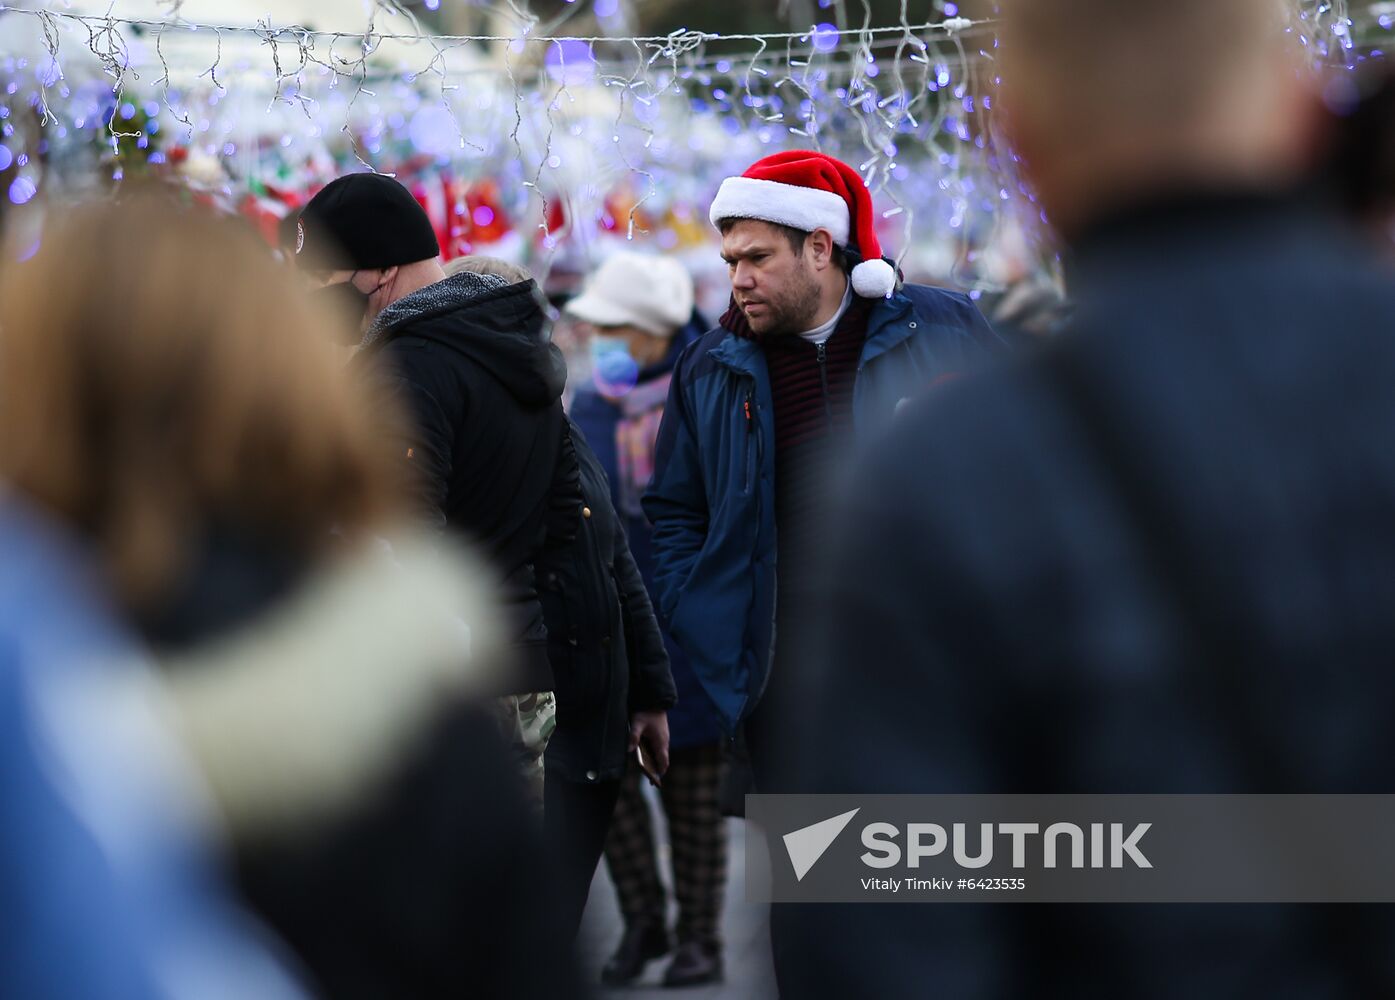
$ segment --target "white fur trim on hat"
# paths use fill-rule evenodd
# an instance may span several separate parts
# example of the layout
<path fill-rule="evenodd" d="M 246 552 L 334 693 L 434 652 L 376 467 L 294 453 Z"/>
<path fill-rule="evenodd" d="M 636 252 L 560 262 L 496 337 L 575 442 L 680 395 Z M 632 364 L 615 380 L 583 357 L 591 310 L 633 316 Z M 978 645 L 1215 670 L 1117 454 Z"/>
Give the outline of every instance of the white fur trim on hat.
<path fill-rule="evenodd" d="M 863 298 L 876 298 L 887 297 L 896 287 L 896 271 L 887 261 L 878 258 L 861 262 L 853 267 L 850 276 L 854 292 Z"/>
<path fill-rule="evenodd" d="M 847 204 L 842 197 L 830 191 L 735 175 L 723 181 L 711 206 L 709 217 L 714 226 L 726 219 L 754 219 L 783 225 L 808 232 L 818 229 L 828 230 L 837 246 L 847 246 L 850 233 L 850 214 Z"/>

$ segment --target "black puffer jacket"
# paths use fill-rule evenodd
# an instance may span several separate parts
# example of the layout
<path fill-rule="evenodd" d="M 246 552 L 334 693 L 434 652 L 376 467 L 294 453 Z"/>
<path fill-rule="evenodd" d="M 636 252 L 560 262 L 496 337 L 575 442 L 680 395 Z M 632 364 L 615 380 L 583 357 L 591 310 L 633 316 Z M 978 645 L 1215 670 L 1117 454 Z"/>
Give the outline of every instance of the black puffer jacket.
<path fill-rule="evenodd" d="M 357 360 L 373 372 L 383 394 L 394 397 L 412 420 L 401 432 L 400 453 L 412 465 L 416 499 L 423 518 L 435 528 L 459 532 L 474 541 L 499 569 L 505 603 L 517 619 L 509 633 L 518 637 L 520 674 L 510 691 L 549 691 L 553 686 L 532 560 L 544 540 L 549 503 L 566 513 L 580 510 L 573 474 L 558 476 L 558 459 L 564 418 L 560 402 L 567 372 L 561 352 L 545 338 L 545 318 L 534 281 L 509 284 L 499 277 L 461 273 L 404 297 L 383 312 L 365 338 Z M 569 483 L 573 495 L 564 497 L 554 482 Z"/>
<path fill-rule="evenodd" d="M 605 472 L 578 428 L 568 420 L 562 464 L 569 465 L 567 452 L 574 451 L 586 506 L 579 530 L 569 539 L 550 544 L 540 556 L 537 567 L 556 685 L 557 725 L 546 752 L 545 765 L 549 772 L 565 779 L 585 783 L 618 779 L 624 772 L 630 713 L 643 710 L 667 710 L 677 701 L 662 633 L 613 504 Z M 562 540 L 565 521 L 551 536 Z"/>

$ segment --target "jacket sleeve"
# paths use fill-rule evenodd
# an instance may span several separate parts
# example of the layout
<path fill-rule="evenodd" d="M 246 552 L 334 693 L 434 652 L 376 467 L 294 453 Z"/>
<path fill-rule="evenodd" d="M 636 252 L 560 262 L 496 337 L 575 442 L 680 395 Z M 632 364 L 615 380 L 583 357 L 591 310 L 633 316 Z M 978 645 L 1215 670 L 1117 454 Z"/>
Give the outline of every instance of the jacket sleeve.
<path fill-rule="evenodd" d="M 686 365 L 692 353 L 692 347 L 679 358 L 670 385 L 669 394 L 656 445 L 654 479 L 642 500 L 643 510 L 653 526 L 652 544 L 656 598 L 660 615 L 669 621 L 707 539 L 709 511 L 690 401 L 684 386 Z"/>
<path fill-rule="evenodd" d="M 940 334 L 936 339 L 942 362 L 950 373 L 961 375 L 973 372 L 1012 353 L 1011 347 L 992 326 L 969 296 L 961 292 L 921 286 L 907 286 L 906 290 L 918 319 Z"/>
<path fill-rule="evenodd" d="M 621 599 L 630 675 L 629 712 L 667 710 L 677 703 L 676 689 L 671 672 L 669 659 L 661 630 L 640 572 L 631 552 L 621 518 L 612 510 L 616 542 L 613 568 L 615 580 Z"/>
<path fill-rule="evenodd" d="M 420 524 L 434 532 L 444 530 L 446 523 L 446 506 L 453 461 L 456 428 L 432 388 L 388 349 L 381 356 L 382 370 L 374 375 L 374 395 L 380 403 L 380 409 L 392 413 L 386 424 L 394 452 L 405 467 L 409 511 Z"/>
<path fill-rule="evenodd" d="M 577 426 L 569 417 L 564 416 L 561 423 L 559 450 L 552 481 L 548 493 L 544 546 L 546 550 L 559 550 L 571 545 L 577 538 L 581 525 L 581 511 L 585 504 L 585 496 L 582 484 L 580 460 L 574 436 L 580 436 L 585 441 Z"/>

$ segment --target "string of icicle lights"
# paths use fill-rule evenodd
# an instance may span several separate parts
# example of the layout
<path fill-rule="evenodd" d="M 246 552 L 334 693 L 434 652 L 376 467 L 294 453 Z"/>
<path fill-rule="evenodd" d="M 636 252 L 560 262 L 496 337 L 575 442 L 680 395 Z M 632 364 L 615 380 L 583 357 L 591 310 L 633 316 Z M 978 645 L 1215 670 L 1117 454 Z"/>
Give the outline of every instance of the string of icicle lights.
<path fill-rule="evenodd" d="M 375 0 L 360 31 L 330 31 L 264 19 L 253 24 L 203 23 L 183 17 L 183 0 L 169 0 L 164 17 L 125 18 L 42 4 L 0 3 L 0 30 L 7 38 L 0 76 L 0 171 L 10 170 L 9 201 L 26 201 L 44 186 L 77 187 L 83 179 L 158 165 L 178 146 L 217 163 L 204 170 L 206 181 L 235 191 L 263 182 L 304 187 L 356 166 L 394 172 L 439 168 L 463 177 L 496 177 L 510 214 L 536 228 L 539 247 L 550 254 L 567 236 L 552 232 L 553 203 L 565 198 L 571 220 L 606 217 L 618 187 L 632 193 L 617 229 L 627 239 L 673 240 L 671 231 L 647 232 L 641 221 L 675 208 L 694 215 L 719 180 L 763 154 L 791 146 L 821 149 L 858 166 L 903 253 L 924 252 L 920 267 L 969 286 L 992 287 L 1002 280 L 991 251 L 1027 231 L 1038 213 L 993 132 L 992 109 L 996 88 L 994 19 L 964 17 L 955 3 L 938 0 L 933 19 L 912 21 L 902 0 L 897 23 L 873 25 L 867 0 L 819 0 L 820 24 L 762 35 L 681 31 L 660 35 L 618 37 L 565 30 L 583 12 L 603 26 L 619 0 L 580 0 L 546 23 L 518 0 L 496 4 L 505 31 L 474 35 L 435 35 L 396 0 Z M 1354 53 L 1358 27 L 1344 3 L 1305 3 L 1297 29 L 1324 60 Z"/>

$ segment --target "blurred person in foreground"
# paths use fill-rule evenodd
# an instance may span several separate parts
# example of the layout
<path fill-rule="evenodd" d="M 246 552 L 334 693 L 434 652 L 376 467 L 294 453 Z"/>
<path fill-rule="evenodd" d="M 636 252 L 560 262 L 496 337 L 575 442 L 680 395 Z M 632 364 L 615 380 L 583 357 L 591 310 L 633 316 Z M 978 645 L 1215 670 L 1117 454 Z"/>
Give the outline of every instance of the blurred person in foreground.
<path fill-rule="evenodd" d="M 10 487 L 0 501 L 0 755 L 0 911 L 7 915 L 0 945 L 0 996 L 38 1000 L 175 1000 L 249 996 L 293 1000 L 303 995 L 274 955 L 277 948 L 237 904 L 218 870 L 217 825 L 206 784 L 180 743 L 152 665 L 112 608 L 110 594 L 92 555 L 72 530 Z M 11 348 L 0 334 L 0 358 Z M 0 375 L 0 393 L 13 389 Z M 2 281 L 7 296 L 18 290 Z"/>
<path fill-rule="evenodd" d="M 651 530 L 639 500 L 653 474 L 655 444 L 677 356 L 709 328 L 694 308 L 693 281 L 681 264 L 669 258 L 622 251 L 607 259 L 591 277 L 581 295 L 567 302 L 566 311 L 590 327 L 594 377 L 577 391 L 569 411 L 599 457 L 645 587 L 654 592 Z M 665 633 L 664 637 L 679 701 L 668 713 L 671 753 L 661 792 L 679 911 L 676 952 L 664 975 L 665 985 L 693 985 L 720 979 L 723 965 L 720 923 L 726 875 L 727 832 L 718 802 L 724 752 L 716 712 L 678 645 Z M 661 849 L 641 787 L 641 769 L 632 761 L 625 771 L 604 852 L 624 920 L 624 936 L 601 974 L 606 985 L 623 985 L 638 978 L 647 962 L 673 950 L 667 926 L 668 900 L 657 864 Z"/>
<path fill-rule="evenodd" d="M 733 299 L 718 326 L 687 347 L 675 363 L 656 449 L 654 476 L 642 506 L 652 523 L 656 597 L 663 619 L 692 666 L 730 735 L 743 726 L 758 791 L 787 791 L 804 767 L 784 725 L 789 713 L 781 704 L 786 682 L 802 671 L 804 655 L 795 642 L 809 608 L 811 565 L 850 525 L 830 518 L 829 486 L 853 440 L 871 440 L 885 431 L 902 405 L 990 358 L 1003 346 L 966 294 L 901 283 L 893 265 L 882 257 L 871 196 L 858 173 L 845 163 L 813 151 L 786 151 L 757 161 L 741 176 L 724 179 L 708 215 L 722 235 L 721 253 L 729 268 Z"/>
<path fill-rule="evenodd" d="M 1076 314 L 1065 334 L 1031 360 L 968 381 L 905 413 L 897 428 L 858 469 L 826 586 L 822 653 L 799 678 L 820 788 L 847 793 L 1371 793 L 1391 791 L 1395 562 L 1395 342 L 1389 335 L 1395 290 L 1339 219 L 1294 193 L 1313 166 L 1321 119 L 1315 84 L 1274 0 L 1021 0 L 1005 6 L 1001 60 L 1007 126 L 1041 202 L 1068 245 Z M 1395 923 L 1389 906 L 1002 905 L 798 906 L 806 967 L 788 998 L 856 995 L 990 997 L 1392 996 Z"/>
<path fill-rule="evenodd" d="M 396 463 L 374 427 L 393 416 L 368 408 L 332 354 L 324 318 L 241 224 L 145 195 L 85 207 L 47 233 L 37 257 L 7 274 L 0 379 L 0 426 L 25 430 L 0 436 L 0 473 L 13 490 L 73 537 L 101 601 L 136 631 L 161 659 L 170 723 L 205 777 L 234 849 L 238 878 L 248 900 L 293 950 L 311 980 L 330 997 L 549 995 L 551 972 L 527 961 L 544 919 L 524 806 L 496 733 L 469 702 L 504 671 L 494 617 L 473 565 L 404 529 Z M 119 800 L 127 776 L 110 772 L 86 792 Z M 232 984 L 230 996 L 263 995 L 254 978 Z M 60 960 L 80 967 L 86 953 L 75 948 Z M 99 736 L 103 706 L 89 706 Z"/>
<path fill-rule="evenodd" d="M 1325 178 L 1335 189 L 1341 205 L 1389 264 L 1395 260 L 1395 73 L 1382 61 L 1367 64 L 1355 78 L 1335 80 L 1333 87 L 1344 84 L 1337 94 L 1351 102 L 1350 106 L 1339 107 L 1334 117 L 1335 126 L 1330 157 Z"/>
<path fill-rule="evenodd" d="M 578 467 L 584 504 L 578 528 L 568 535 L 563 524 L 552 528 L 535 564 L 555 679 L 555 725 L 542 750 L 544 774 L 544 824 L 551 853 L 559 865 L 551 899 L 567 947 L 578 929 L 627 766 L 627 757 L 640 747 L 659 776 L 669 773 L 668 710 L 674 706 L 675 694 L 664 641 L 623 524 L 612 503 L 607 474 L 583 432 L 569 419 L 565 425 L 564 456 Z M 450 266 L 532 283 L 532 276 L 522 267 L 489 257 L 468 257 Z M 523 702 L 519 711 L 525 732 L 535 732 L 546 702 Z"/>

